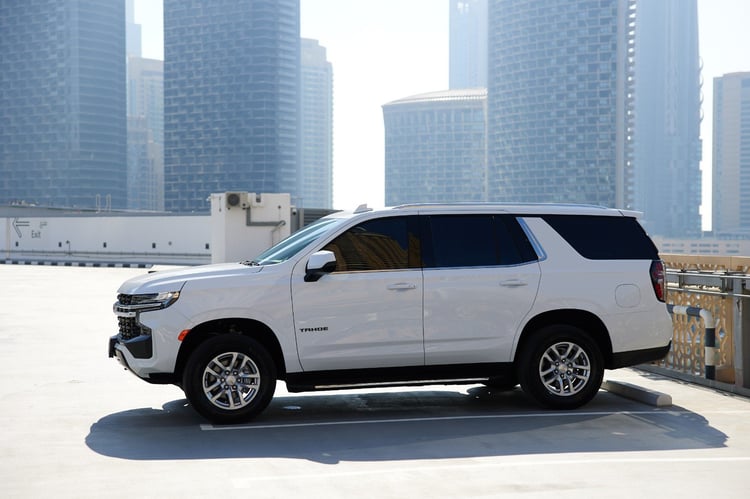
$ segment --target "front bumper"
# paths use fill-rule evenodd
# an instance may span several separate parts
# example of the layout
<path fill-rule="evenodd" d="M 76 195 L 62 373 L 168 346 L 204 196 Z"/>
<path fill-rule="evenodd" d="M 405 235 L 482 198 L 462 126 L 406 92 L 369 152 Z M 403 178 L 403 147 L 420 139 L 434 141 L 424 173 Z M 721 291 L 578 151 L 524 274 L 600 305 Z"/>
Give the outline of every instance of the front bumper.
<path fill-rule="evenodd" d="M 133 350 L 138 351 L 151 351 L 151 346 L 146 347 L 146 344 L 151 345 L 152 343 L 149 336 L 145 339 L 138 339 L 143 337 L 135 338 L 131 340 L 123 341 L 118 334 L 109 338 L 108 353 L 108 358 L 116 358 L 119 363 L 127 370 L 139 378 L 153 384 L 179 384 L 177 379 L 174 373 L 151 372 L 147 374 L 142 371 L 144 370 L 135 369 L 128 360 L 129 355 L 133 357 L 131 361 L 135 362 L 138 358 L 133 355 Z M 150 352 L 149 356 L 144 358 L 151 358 Z"/>
<path fill-rule="evenodd" d="M 153 343 L 151 335 L 143 335 L 130 339 L 125 340 L 119 335 L 115 335 L 109 339 L 109 343 L 108 356 L 111 358 L 117 355 L 117 350 L 116 345 L 120 345 L 122 348 L 126 348 L 133 357 L 139 359 L 147 359 L 153 357 Z"/>

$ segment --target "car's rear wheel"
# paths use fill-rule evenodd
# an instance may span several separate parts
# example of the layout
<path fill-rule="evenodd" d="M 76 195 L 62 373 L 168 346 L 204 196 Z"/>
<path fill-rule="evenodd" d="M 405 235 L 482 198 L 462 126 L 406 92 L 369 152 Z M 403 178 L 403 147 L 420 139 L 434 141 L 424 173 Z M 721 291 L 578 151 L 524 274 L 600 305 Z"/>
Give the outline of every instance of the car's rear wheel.
<path fill-rule="evenodd" d="M 584 331 L 575 327 L 563 325 L 556 325 L 543 328 L 535 332 L 524 343 L 524 347 L 520 354 L 517 366 L 518 375 L 522 388 L 527 395 L 543 407 L 553 409 L 571 409 L 579 407 L 587 403 L 597 394 L 602 382 L 604 366 L 602 354 L 596 342 Z"/>
<path fill-rule="evenodd" d="M 256 416 L 267 407 L 275 391 L 276 379 L 276 368 L 266 349 L 259 343 L 251 338 L 237 335 L 223 335 L 209 339 L 195 350 L 189 358 L 183 376 L 183 389 L 189 402 L 197 412 L 212 422 L 221 424 L 245 422 Z"/>

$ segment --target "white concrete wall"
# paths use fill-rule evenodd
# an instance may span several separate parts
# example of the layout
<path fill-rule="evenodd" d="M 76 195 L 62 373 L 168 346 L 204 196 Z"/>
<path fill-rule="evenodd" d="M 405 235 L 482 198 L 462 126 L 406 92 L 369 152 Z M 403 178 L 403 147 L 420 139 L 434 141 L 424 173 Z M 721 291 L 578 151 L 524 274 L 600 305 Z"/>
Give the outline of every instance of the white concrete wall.
<path fill-rule="evenodd" d="M 211 216 L 160 216 L 140 215 L 95 216 L 89 215 L 23 216 L 21 211 L 14 212 L 12 217 L 0 217 L 0 261 L 58 261 L 173 264 L 188 265 L 237 261 L 252 259 L 269 247 L 287 237 L 291 228 L 291 207 L 289 194 L 238 193 L 211 194 Z M 227 200 L 229 194 L 236 194 L 241 203 L 233 206 Z"/>
<path fill-rule="evenodd" d="M 157 263 L 168 263 L 169 259 L 177 263 L 206 262 L 210 259 L 211 221 L 209 216 L 99 216 L 67 217 L 30 217 L 0 218 L 0 248 L 5 259 L 23 258 L 27 260 L 34 257 L 70 260 L 99 260 L 132 261 L 151 260 Z"/>

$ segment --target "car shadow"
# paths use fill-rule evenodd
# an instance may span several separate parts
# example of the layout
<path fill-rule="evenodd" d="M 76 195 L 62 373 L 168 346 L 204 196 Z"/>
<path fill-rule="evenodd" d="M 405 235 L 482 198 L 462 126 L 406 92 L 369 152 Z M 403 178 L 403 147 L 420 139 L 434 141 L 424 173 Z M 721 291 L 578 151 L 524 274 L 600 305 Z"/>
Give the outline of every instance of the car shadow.
<path fill-rule="evenodd" d="M 144 408 L 107 415 L 91 426 L 86 443 L 93 451 L 106 456 L 134 460 L 220 459 L 234 458 L 291 458 L 333 464 L 343 461 L 372 461 L 478 457 L 555 453 L 619 452 L 716 448 L 725 446 L 727 436 L 714 428 L 700 415 L 675 406 L 665 409 L 657 409 L 601 391 L 593 401 L 580 410 L 561 412 L 541 411 L 524 397 L 520 390 L 496 393 L 483 386 L 462 391 L 420 390 L 400 392 L 377 391 L 339 392 L 276 396 L 260 417 L 245 425 L 218 426 L 209 424 L 194 412 L 185 400 L 175 400 L 158 409 Z"/>

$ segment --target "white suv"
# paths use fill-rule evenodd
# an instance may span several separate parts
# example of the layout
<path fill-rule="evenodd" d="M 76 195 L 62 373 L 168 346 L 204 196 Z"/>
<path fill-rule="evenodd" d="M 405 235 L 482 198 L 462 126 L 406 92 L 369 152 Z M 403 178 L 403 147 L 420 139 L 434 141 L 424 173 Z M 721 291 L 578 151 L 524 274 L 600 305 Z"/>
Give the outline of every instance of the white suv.
<path fill-rule="evenodd" d="M 366 209 L 330 215 L 301 230 L 251 261 L 205 266 L 148 274 L 123 283 L 113 308 L 119 320 L 119 334 L 110 339 L 109 353 L 142 379 L 154 383 L 173 383 L 182 387 L 191 405 L 206 418 L 219 424 L 246 421 L 260 413 L 270 402 L 279 378 L 292 392 L 384 384 L 483 383 L 499 388 L 511 388 L 519 383 L 526 394 L 544 407 L 560 409 L 576 408 L 592 400 L 600 387 L 604 369 L 622 367 L 662 358 L 669 350 L 673 327 L 664 302 L 664 272 L 655 247 L 638 222 L 636 213 L 583 205 L 409 205 L 374 211 Z"/>

